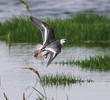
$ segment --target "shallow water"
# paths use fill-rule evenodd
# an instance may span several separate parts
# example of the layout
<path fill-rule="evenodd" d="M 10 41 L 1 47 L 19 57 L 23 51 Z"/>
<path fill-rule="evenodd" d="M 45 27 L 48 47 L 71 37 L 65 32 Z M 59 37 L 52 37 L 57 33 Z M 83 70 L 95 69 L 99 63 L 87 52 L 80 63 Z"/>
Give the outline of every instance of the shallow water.
<path fill-rule="evenodd" d="M 81 12 L 85 12 L 96 13 L 102 15 L 110 16 L 110 1 L 108 0 L 26 0 L 30 6 L 32 13 L 35 16 L 45 18 L 49 17 L 52 18 L 62 18 L 71 17 L 75 15 L 77 14 L 75 13 Z M 29 15 L 26 11 L 26 10 L 23 5 L 23 4 L 20 3 L 20 0 L 0 0 L 0 19 L 1 21 L 7 19 L 12 18 L 10 17 L 16 16 Z"/>
<path fill-rule="evenodd" d="M 1 86 L 0 93 L 0 100 L 3 100 L 3 92 L 5 92 L 9 98 L 11 100 L 22 100 L 22 93 L 24 92 L 26 93 L 26 97 L 28 97 L 28 96 L 32 90 L 32 88 L 31 87 L 35 85 L 36 81 L 36 76 L 30 71 L 22 69 L 23 67 L 27 66 L 31 66 L 37 69 L 41 75 L 54 75 L 58 74 L 61 75 L 63 74 L 81 78 L 85 80 L 90 79 L 94 81 L 95 82 L 90 83 L 74 84 L 73 85 L 64 87 L 65 86 L 45 86 L 46 93 L 49 99 L 47 100 L 52 100 L 53 97 L 54 99 L 55 100 L 67 100 L 67 95 L 69 99 L 70 100 L 80 100 L 109 100 L 110 98 L 110 72 L 100 72 L 84 70 L 77 66 L 70 67 L 69 65 L 58 65 L 60 64 L 55 65 L 54 62 L 57 61 L 67 60 L 71 59 L 78 60 L 76 59 L 81 59 L 81 60 L 89 57 L 90 56 L 102 55 L 102 56 L 106 54 L 110 56 L 110 48 L 92 47 L 93 48 L 81 47 L 77 47 L 63 48 L 62 53 L 57 56 L 57 57 L 52 64 L 48 67 L 46 67 L 47 60 L 37 60 L 33 57 L 33 53 L 35 48 L 35 46 L 30 44 L 14 44 L 9 48 L 7 44 L 4 42 L 0 42 L 0 81 L 1 79 L 0 86 Z M 34 98 L 38 95 L 34 91 L 30 97 L 30 100 L 35 100 Z M 37 84 L 36 88 L 41 91 L 43 92 L 43 91 L 42 87 L 38 84 Z"/>

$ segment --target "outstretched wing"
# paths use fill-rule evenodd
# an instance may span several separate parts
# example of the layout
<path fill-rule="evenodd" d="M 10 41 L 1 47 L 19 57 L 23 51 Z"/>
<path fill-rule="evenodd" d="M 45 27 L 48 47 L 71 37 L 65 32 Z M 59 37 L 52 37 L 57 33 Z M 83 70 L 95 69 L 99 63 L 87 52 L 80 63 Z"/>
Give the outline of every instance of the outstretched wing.
<path fill-rule="evenodd" d="M 52 42 L 56 40 L 55 37 L 54 32 L 51 26 L 50 26 L 44 22 L 32 16 L 30 16 L 31 21 L 38 26 L 38 27 L 41 31 L 43 40 L 43 47 L 47 45 L 47 44 Z"/>

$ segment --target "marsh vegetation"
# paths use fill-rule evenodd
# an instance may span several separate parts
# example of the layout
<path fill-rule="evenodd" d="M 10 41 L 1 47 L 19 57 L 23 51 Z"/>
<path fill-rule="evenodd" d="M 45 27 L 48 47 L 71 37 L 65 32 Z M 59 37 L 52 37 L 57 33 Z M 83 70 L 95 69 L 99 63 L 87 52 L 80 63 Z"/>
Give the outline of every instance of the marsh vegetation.
<path fill-rule="evenodd" d="M 52 85 L 50 86 L 56 85 L 57 86 L 61 85 L 65 86 L 69 86 L 73 84 L 79 84 L 77 83 L 81 84 L 85 82 L 94 82 L 91 80 L 85 80 L 80 78 L 74 77 L 73 77 L 69 75 L 65 76 L 67 75 L 54 75 L 56 76 L 51 75 L 51 76 L 46 75 L 41 78 L 41 83 L 45 85 Z"/>
<path fill-rule="evenodd" d="M 101 43 L 110 42 L 110 19 L 104 16 L 102 16 L 91 14 L 78 14 L 74 17 L 69 19 L 49 19 L 43 20 L 46 22 L 51 25 L 54 29 L 56 37 L 58 39 L 66 37 L 71 43 L 86 43 L 84 42 L 91 43 Z M 19 17 L 17 18 L 13 18 L 10 20 L 6 21 L 2 23 L 0 23 L 0 38 L 12 43 L 18 43 L 16 42 L 23 43 L 38 43 L 42 41 L 41 36 L 40 30 L 30 21 L 28 17 L 22 18 L 23 17 Z"/>
<path fill-rule="evenodd" d="M 78 60 L 74 61 L 76 60 L 63 61 L 59 62 L 55 62 L 55 64 L 63 64 L 64 65 L 65 64 L 73 66 L 71 65 L 77 65 L 83 68 L 91 70 L 100 71 L 109 71 L 110 69 L 110 57 L 106 55 L 105 56 L 101 56 L 91 57 L 88 59 L 82 60 Z"/>

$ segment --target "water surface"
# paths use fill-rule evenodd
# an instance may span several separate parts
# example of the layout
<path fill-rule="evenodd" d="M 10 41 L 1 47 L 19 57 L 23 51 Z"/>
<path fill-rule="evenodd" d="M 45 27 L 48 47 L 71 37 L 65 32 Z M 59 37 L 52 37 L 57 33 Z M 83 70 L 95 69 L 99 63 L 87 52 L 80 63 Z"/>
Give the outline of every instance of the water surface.
<path fill-rule="evenodd" d="M 0 100 L 3 100 L 3 92 L 5 92 L 9 98 L 11 100 L 22 100 L 22 93 L 25 92 L 27 97 L 29 97 L 28 96 L 32 90 L 32 88 L 31 87 L 35 85 L 36 81 L 36 76 L 32 72 L 27 70 L 23 70 L 22 68 L 26 66 L 31 66 L 37 69 L 41 75 L 56 75 L 56 74 L 60 75 L 64 74 L 65 75 L 72 75 L 70 76 L 81 78 L 85 80 L 90 79 L 94 81 L 95 82 L 90 83 L 84 82 L 86 83 L 78 84 L 72 84 L 74 85 L 63 87 L 65 86 L 46 86 L 44 87 L 46 91 L 47 95 L 49 99 L 50 100 L 54 97 L 54 100 L 67 100 L 67 95 L 69 98 L 69 100 L 73 100 L 73 98 L 76 100 L 109 100 L 110 96 L 110 72 L 102 72 L 92 71 L 85 70 L 75 65 L 72 67 L 68 65 L 58 65 L 60 64 L 55 65 L 54 62 L 56 61 L 60 61 L 64 60 L 65 61 L 71 59 L 78 60 L 82 60 L 91 56 L 93 57 L 98 55 L 102 56 L 106 54 L 110 56 L 110 48 L 94 47 L 90 48 L 84 47 L 77 47 L 63 48 L 62 53 L 57 56 L 57 57 L 52 64 L 48 67 L 46 67 L 47 60 L 37 60 L 33 57 L 33 53 L 35 48 L 35 45 L 27 44 L 14 44 L 9 48 L 7 44 L 4 42 L 0 42 L 0 75 L 1 85 L 0 94 Z M 34 99 L 37 95 L 36 96 L 36 92 L 33 92 L 31 98 L 30 96 L 30 100 L 34 100 Z M 37 84 L 36 88 L 43 92 L 43 91 L 42 87 L 38 84 Z"/>
<path fill-rule="evenodd" d="M 68 18 L 73 16 L 80 12 L 83 12 L 96 13 L 100 15 L 110 16 L 110 1 L 108 0 L 26 0 L 28 3 L 31 9 L 33 15 L 38 17 L 45 18 Z M 23 5 L 23 4 L 20 3 L 20 0 L 0 0 L 0 19 L 1 21 L 7 19 L 12 18 L 14 16 L 20 16 L 29 15 L 26 11 L 26 10 Z"/>

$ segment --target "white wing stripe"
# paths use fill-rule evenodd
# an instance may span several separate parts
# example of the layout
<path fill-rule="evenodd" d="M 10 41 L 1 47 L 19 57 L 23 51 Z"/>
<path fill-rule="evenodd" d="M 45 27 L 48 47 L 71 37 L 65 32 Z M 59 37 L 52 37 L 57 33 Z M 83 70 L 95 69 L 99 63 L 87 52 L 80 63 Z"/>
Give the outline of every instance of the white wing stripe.
<path fill-rule="evenodd" d="M 56 51 L 55 51 L 51 48 L 45 48 L 45 50 L 48 50 L 54 53 L 55 55 Z"/>
<path fill-rule="evenodd" d="M 46 42 L 47 38 L 47 29 L 42 23 L 42 27 L 43 27 L 45 31 L 44 33 L 44 37 L 43 46 Z"/>

